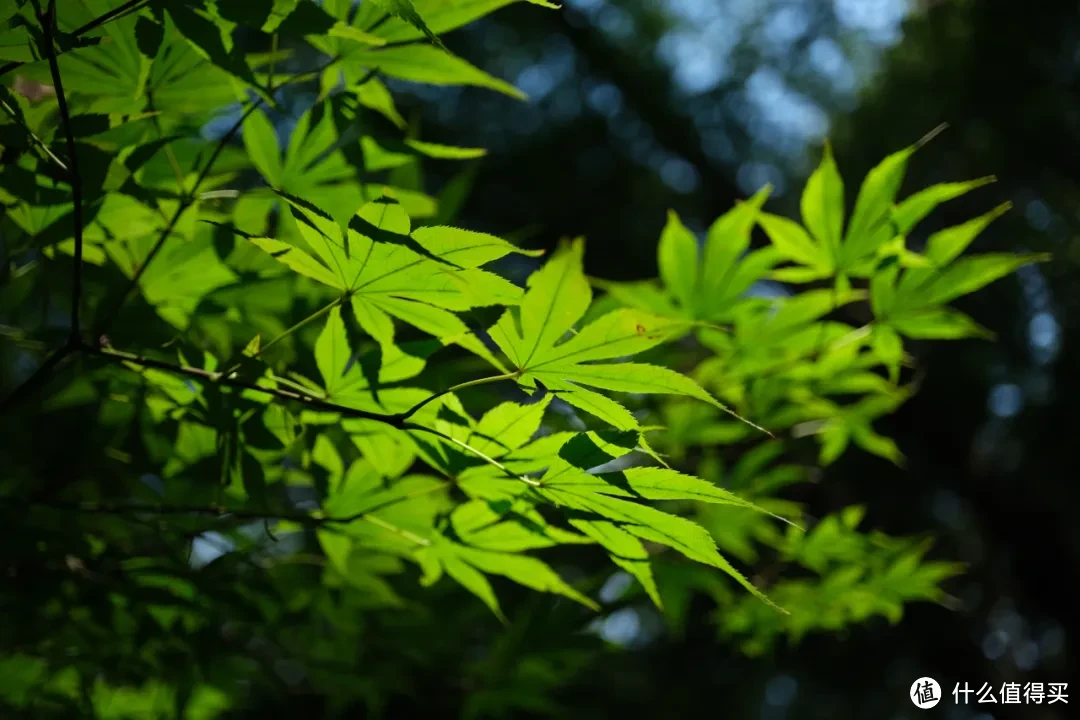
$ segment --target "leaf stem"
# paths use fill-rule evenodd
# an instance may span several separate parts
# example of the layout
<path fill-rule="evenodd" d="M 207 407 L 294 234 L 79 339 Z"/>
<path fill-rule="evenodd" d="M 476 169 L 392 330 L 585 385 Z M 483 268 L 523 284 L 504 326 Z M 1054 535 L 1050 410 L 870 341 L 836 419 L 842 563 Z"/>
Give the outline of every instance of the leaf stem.
<path fill-rule="evenodd" d="M 408 419 L 425 406 L 433 401 L 451 393 L 474 386 L 516 379 L 520 374 L 520 370 L 499 375 L 487 377 L 465 382 L 452 386 L 433 395 L 421 401 L 402 414 L 402 419 Z"/>
<path fill-rule="evenodd" d="M 541 483 L 524 476 L 518 475 L 501 463 L 464 442 L 442 432 L 419 424 L 406 421 L 402 425 L 403 429 L 425 432 L 439 437 L 461 447 L 477 457 L 500 470 L 512 478 L 520 481 L 532 487 L 541 487 Z"/>
<path fill-rule="evenodd" d="M 309 323 L 317 319 L 335 307 L 343 303 L 349 295 L 342 295 L 327 305 L 309 315 L 275 337 L 251 356 L 250 359 L 255 359 L 259 357 L 269 349 L 282 340 L 291 335 Z M 230 374 L 240 369 L 241 363 L 237 363 L 224 372 Z"/>
<path fill-rule="evenodd" d="M 403 537 L 415 543 L 423 546 L 427 546 L 431 544 L 429 540 L 401 528 L 373 515 L 362 515 L 355 519 L 361 519 L 387 530 L 399 534 Z M 333 522 L 342 522 L 339 520 L 330 520 Z"/>
<path fill-rule="evenodd" d="M 84 34 L 107 22 L 118 18 L 123 15 L 142 8 L 137 6 L 145 5 L 148 0 L 127 0 L 129 1 L 107 12 L 73 31 L 71 34 L 76 36 Z"/>
<path fill-rule="evenodd" d="M 181 196 L 186 195 L 185 177 L 174 152 L 171 146 L 171 142 L 165 142 L 164 149 L 167 159 L 178 185 Z M 147 103 L 149 110 L 153 113 L 152 117 L 152 121 L 158 136 L 159 140 L 165 140 L 164 135 L 156 108 L 154 104 L 153 92 L 148 89 L 147 94 Z"/>
<path fill-rule="evenodd" d="M 914 146 L 918 149 L 924 146 L 949 127 L 948 122 L 942 122 L 917 141 Z"/>

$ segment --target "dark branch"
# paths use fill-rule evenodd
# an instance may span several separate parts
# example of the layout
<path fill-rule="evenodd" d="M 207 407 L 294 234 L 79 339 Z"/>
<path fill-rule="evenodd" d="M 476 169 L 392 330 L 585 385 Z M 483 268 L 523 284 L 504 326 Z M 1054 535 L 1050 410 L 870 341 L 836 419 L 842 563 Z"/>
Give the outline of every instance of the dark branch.
<path fill-rule="evenodd" d="M 26 123 L 21 114 L 0 98 L 0 106 L 27 135 L 54 164 L 58 166 L 70 180 L 70 171 L 66 163 L 52 151 L 48 144 L 39 137 Z"/>
<path fill-rule="evenodd" d="M 284 520 L 298 524 L 315 527 L 332 524 L 345 524 L 365 519 L 374 511 L 367 511 L 343 517 L 321 517 L 302 512 L 286 513 L 276 513 L 264 511 L 246 510 L 241 507 L 227 507 L 223 505 L 152 505 L 144 503 L 132 503 L 41 501 L 22 503 L 15 501 L 4 501 L 4 505 L 10 507 L 41 507 L 53 510 L 94 515 L 209 515 L 213 517 L 231 517 L 246 520 Z M 434 490 L 424 489 L 424 493 L 444 489 L 435 485 Z M 400 502 L 401 498 L 393 501 Z"/>
<path fill-rule="evenodd" d="M 146 4 L 148 0 L 129 0 L 121 5 L 76 29 L 71 34 L 75 36 L 79 36 L 88 32 L 104 24 L 129 13 L 136 11 Z"/>
<path fill-rule="evenodd" d="M 421 545 L 430 544 L 430 540 L 398 527 L 372 514 L 373 510 L 342 517 L 321 517 L 303 512 L 272 512 L 230 508 L 220 505 L 203 506 L 174 504 L 166 505 L 155 505 L 135 503 L 79 502 L 52 501 L 46 502 L 32 502 L 4 501 L 1 506 L 23 510 L 30 507 L 77 513 L 115 515 L 200 515 L 221 518 L 227 517 L 252 520 L 276 520 L 292 522 L 310 527 L 317 527 L 333 524 L 346 524 L 358 521 L 366 521 L 401 535 Z M 435 486 L 420 491 L 425 493 L 443 489 L 448 486 Z M 404 500 L 409 496 L 386 502 L 383 506 Z"/>
<path fill-rule="evenodd" d="M 131 0 L 109 11 L 69 33 L 73 37 L 78 37 L 108 22 L 128 13 L 140 9 L 147 0 Z M 20 61 L 12 61 L 0 67 L 0 77 L 26 64 Z"/>
<path fill-rule="evenodd" d="M 83 235 L 82 195 L 82 183 L 69 110 L 58 65 L 54 40 L 56 17 L 55 0 L 50 0 L 47 13 L 37 15 L 42 25 L 50 69 L 57 98 L 62 124 L 66 137 L 73 204 L 74 238 L 74 268 L 72 286 L 72 295 L 70 344 L 77 344 L 80 337 L 80 311 L 82 283 Z"/>
<path fill-rule="evenodd" d="M 29 378 L 14 390 L 0 402 L 0 412 L 13 405 L 23 396 L 39 385 L 43 384 L 48 378 L 49 374 L 53 368 L 67 358 L 71 354 L 72 348 L 69 344 L 53 351 Z"/>
<path fill-rule="evenodd" d="M 282 400 L 295 401 L 316 409 L 340 414 L 345 417 L 376 420 L 401 429 L 406 424 L 402 415 L 391 413 L 376 413 L 340 405 L 299 392 L 277 388 L 270 388 L 228 374 L 208 371 L 197 368 L 181 366 L 149 358 L 103 348 L 85 347 L 84 351 L 97 356 L 109 362 L 122 365 L 130 364 L 145 368 L 152 368 L 175 374 L 188 376 L 207 382 L 264 393 Z"/>

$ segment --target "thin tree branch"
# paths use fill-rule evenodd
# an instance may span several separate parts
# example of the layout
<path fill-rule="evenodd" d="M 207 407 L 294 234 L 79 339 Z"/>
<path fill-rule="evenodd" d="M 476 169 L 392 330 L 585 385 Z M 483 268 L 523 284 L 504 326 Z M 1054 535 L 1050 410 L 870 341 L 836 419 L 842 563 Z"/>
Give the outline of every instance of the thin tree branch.
<path fill-rule="evenodd" d="M 196 201 L 199 189 L 223 150 L 250 114 L 262 104 L 263 100 L 261 97 L 253 101 L 237 121 L 219 140 L 213 152 L 197 178 L 191 192 L 185 194 L 176 210 L 145 258 L 133 274 L 119 300 L 110 312 L 106 314 L 98 324 L 94 334 L 98 336 L 106 332 L 108 328 L 136 290 L 145 271 L 161 250 L 185 211 Z"/>
<path fill-rule="evenodd" d="M 148 0 L 130 0 L 121 5 L 88 22 L 70 33 L 71 37 L 78 37 L 96 28 L 129 12 L 133 12 L 141 8 Z M 12 61 L 0 67 L 0 77 L 26 64 L 20 61 Z"/>
<path fill-rule="evenodd" d="M 76 29 L 71 34 L 77 36 L 84 34 L 107 22 L 111 21 L 131 12 L 141 9 L 141 6 L 147 4 L 147 0 L 129 0 L 121 5 Z"/>
<path fill-rule="evenodd" d="M 0 404 L 0 413 L 15 404 L 19 399 L 37 386 L 42 384 L 48 379 L 48 375 L 52 369 L 68 357 L 72 352 L 73 348 L 68 344 L 53 351 L 28 379 L 12 391 Z"/>
<path fill-rule="evenodd" d="M 59 501 L 20 503 L 16 501 L 4 501 L 3 506 L 22 509 L 29 507 L 90 514 L 121 515 L 149 514 L 154 515 L 202 515 L 220 518 L 228 517 L 253 520 L 281 520 L 312 527 L 334 524 L 347 524 L 358 521 L 366 521 L 402 536 L 420 545 L 430 545 L 429 540 L 372 515 L 371 510 L 342 517 L 323 517 L 303 512 L 286 512 L 278 513 L 230 508 L 220 505 L 154 505 L 134 503 L 69 502 Z"/>
<path fill-rule="evenodd" d="M 206 371 L 198 368 L 180 366 L 165 362 L 104 348 L 82 347 L 81 350 L 117 364 L 151 368 L 196 378 L 203 381 L 265 393 L 279 399 L 295 401 L 307 406 L 329 412 L 337 413 L 345 417 L 375 420 L 397 429 L 418 431 L 432 434 L 460 447 L 511 477 L 531 486 L 540 487 L 539 482 L 517 474 L 498 461 L 479 450 L 443 432 L 407 420 L 405 413 L 391 414 L 375 413 L 332 403 L 305 393 L 261 386 L 253 382 L 233 377 L 231 373 Z M 485 383 L 494 379 L 484 378 Z M 474 380 L 472 384 L 481 384 Z"/>
<path fill-rule="evenodd" d="M 66 163 L 55 154 L 42 139 L 37 136 L 30 127 L 26 125 L 20 114 L 5 101 L 0 100 L 0 105 L 4 110 L 23 130 L 39 147 L 45 154 L 52 161 L 66 173 L 70 173 L 69 169 Z"/>
<path fill-rule="evenodd" d="M 181 195 L 186 195 L 186 188 L 185 177 L 174 152 L 171 146 L 171 142 L 165 142 L 164 149 L 168 162 L 174 174 Z M 164 135 L 156 108 L 154 103 L 153 92 L 147 89 L 147 105 L 150 112 L 153 113 L 151 118 L 159 140 L 165 140 Z"/>
<path fill-rule="evenodd" d="M 200 188 L 228 143 L 242 127 L 245 120 L 266 101 L 260 96 L 252 101 L 236 122 L 219 139 L 213 151 L 197 177 L 190 192 L 185 193 L 177 209 L 146 257 L 136 270 L 116 305 L 102 319 L 98 324 L 94 334 L 98 336 L 103 335 L 136 290 L 145 271 L 161 250 L 183 213 L 197 201 Z M 317 75 L 341 59 L 335 56 L 320 68 L 293 76 L 284 82 L 279 87 L 301 81 L 311 75 Z"/>
<path fill-rule="evenodd" d="M 54 33 L 56 29 L 56 13 L 55 0 L 50 0 L 47 12 L 43 15 L 38 11 L 38 18 L 42 25 L 50 68 L 62 123 L 66 137 L 70 168 L 70 184 L 73 202 L 74 240 L 74 269 L 72 287 L 72 294 L 70 344 L 74 346 L 80 342 L 81 333 L 80 320 L 80 311 L 82 284 L 83 234 L 82 193 L 82 181 L 71 123 L 71 118 L 58 65 L 54 40 Z M 34 8 L 38 9 L 37 1 Z"/>
<path fill-rule="evenodd" d="M 347 417 L 376 420 L 401 429 L 406 424 L 400 414 L 372 412 L 335 404 L 301 392 L 295 392 L 278 388 L 270 388 L 220 372 L 212 372 L 197 368 L 181 366 L 149 358 L 104 348 L 84 347 L 83 351 L 101 358 L 111 363 L 156 369 L 175 374 L 188 376 L 207 382 L 259 392 L 284 400 L 295 401 L 320 410 L 337 413 Z"/>

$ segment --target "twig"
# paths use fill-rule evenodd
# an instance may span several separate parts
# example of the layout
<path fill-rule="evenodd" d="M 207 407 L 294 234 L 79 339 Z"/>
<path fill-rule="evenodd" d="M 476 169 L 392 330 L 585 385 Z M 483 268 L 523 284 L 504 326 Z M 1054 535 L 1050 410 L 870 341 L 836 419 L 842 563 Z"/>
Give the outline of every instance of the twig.
<path fill-rule="evenodd" d="M 346 524 L 358 521 L 366 521 L 401 535 L 420 545 L 430 545 L 429 540 L 372 515 L 371 510 L 342 517 L 322 517 L 302 512 L 286 512 L 278 513 L 230 508 L 220 505 L 201 506 L 197 505 L 154 505 L 134 503 L 111 503 L 44 501 L 21 503 L 17 501 L 4 501 L 3 506 L 23 509 L 29 507 L 92 514 L 121 515 L 134 514 L 169 515 L 204 515 L 221 518 L 226 517 L 254 520 L 277 520 L 293 522 L 312 527 L 317 527 L 330 524 Z"/>
<path fill-rule="evenodd" d="M 539 487 L 540 483 L 515 473 L 501 463 L 479 450 L 443 432 L 407 420 L 407 413 L 385 414 L 372 412 L 335 404 L 305 393 L 266 387 L 235 377 L 231 373 L 213 372 L 191 367 L 186 367 L 109 349 L 94 347 L 80 347 L 82 351 L 95 355 L 113 363 L 157 369 L 167 372 L 189 376 L 207 382 L 245 389 L 267 394 L 280 399 L 294 401 L 316 409 L 340 414 L 345 417 L 374 420 L 399 429 L 423 432 L 435 435 L 462 448 L 511 477 L 531 486 Z M 482 380 L 489 382 L 494 379 L 486 378 Z M 474 380 L 472 384 L 481 384 Z"/>
<path fill-rule="evenodd" d="M 485 384 L 515 379 L 520 375 L 520 371 L 516 371 L 500 375 L 487 377 L 461 383 L 441 391 L 423 400 L 412 407 L 402 415 L 402 419 L 408 419 L 425 406 L 431 402 L 444 396 L 457 391 L 471 387 Z"/>
<path fill-rule="evenodd" d="M 136 6 L 144 5 L 147 0 L 131 0 L 111 10 L 81 26 L 70 33 L 71 37 L 78 37 L 130 11 L 134 11 L 141 8 Z M 1 76 L 26 64 L 25 62 L 17 61 L 12 61 L 0 67 L 0 76 Z"/>
<path fill-rule="evenodd" d="M 191 367 L 187 367 L 109 349 L 94 347 L 83 347 L 83 351 L 113 363 L 124 365 L 128 364 L 191 377 L 207 382 L 260 392 L 284 400 L 296 401 L 313 408 L 340 414 L 347 417 L 375 420 L 400 428 L 406 424 L 400 414 L 376 413 L 331 403 L 304 393 L 266 387 L 222 372 L 213 372 Z"/>
<path fill-rule="evenodd" d="M 55 0 L 50 0 L 46 15 L 42 15 L 35 0 L 35 9 L 39 10 L 38 17 L 43 29 L 49 64 L 62 122 L 66 137 L 70 167 L 70 184 L 73 202 L 74 240 L 74 270 L 72 286 L 72 297 L 70 339 L 72 345 L 77 344 L 81 336 L 80 319 L 80 310 L 82 282 L 83 236 L 82 194 L 82 182 L 68 107 L 56 56 L 54 41 L 56 18 Z"/>
<path fill-rule="evenodd" d="M 130 0 L 121 5 L 76 29 L 71 34 L 76 36 L 84 34 L 107 22 L 116 19 L 120 16 L 136 10 L 141 9 L 141 7 L 135 7 L 146 4 L 147 0 Z"/>
<path fill-rule="evenodd" d="M 67 164 L 54 153 L 42 139 L 37 136 L 30 127 L 26 125 L 20 114 L 5 101 L 0 100 L 0 105 L 4 110 L 23 130 L 39 147 L 45 154 L 51 160 L 66 173 L 70 172 Z"/>
<path fill-rule="evenodd" d="M 105 333 L 111 324 L 138 287 L 140 281 L 147 268 L 159 253 L 184 212 L 196 201 L 199 188 L 227 144 L 240 128 L 246 119 L 263 101 L 261 97 L 253 102 L 236 122 L 219 140 L 213 152 L 197 178 L 190 193 L 185 193 L 173 215 L 143 261 L 133 274 L 119 300 L 110 312 L 106 314 L 98 324 L 94 334 L 98 336 Z"/>
<path fill-rule="evenodd" d="M 15 404 L 17 400 L 38 385 L 46 381 L 49 373 L 53 368 L 67 358 L 71 354 L 72 348 L 69 344 L 53 351 L 31 376 L 0 402 L 0 412 Z"/>
<path fill-rule="evenodd" d="M 181 195 L 186 194 L 186 188 L 185 177 L 174 152 L 171 146 L 171 142 L 165 142 L 164 149 L 168 162 L 174 174 Z M 165 140 L 164 135 L 156 108 L 154 103 L 153 92 L 147 89 L 147 104 L 149 111 L 153 114 L 151 119 L 156 131 L 159 140 Z"/>
<path fill-rule="evenodd" d="M 182 214 L 195 203 L 199 196 L 199 189 L 208 176 L 213 166 L 233 136 L 240 130 L 248 116 L 262 105 L 265 99 L 261 96 L 253 100 L 237 121 L 220 138 L 206 163 L 198 175 L 190 192 L 185 193 L 171 219 L 143 261 L 134 273 L 118 302 L 108 314 L 99 322 L 94 334 L 99 336 L 105 333 L 137 288 L 143 274 L 162 248 L 178 222 Z M 317 75 L 330 66 L 339 61 L 340 57 L 334 57 L 322 67 L 310 72 L 298 74 L 283 82 L 281 86 L 300 81 L 313 74 Z"/>

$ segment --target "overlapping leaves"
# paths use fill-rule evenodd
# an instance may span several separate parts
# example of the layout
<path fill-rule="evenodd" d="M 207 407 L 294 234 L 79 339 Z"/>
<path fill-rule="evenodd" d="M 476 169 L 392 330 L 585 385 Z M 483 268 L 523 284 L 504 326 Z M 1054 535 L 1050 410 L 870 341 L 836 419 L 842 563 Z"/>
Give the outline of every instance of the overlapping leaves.
<path fill-rule="evenodd" d="M 723 570 L 753 593 L 765 598 L 716 551 L 715 543 L 701 527 L 685 519 L 648 506 L 644 501 L 689 501 L 732 505 L 748 512 L 761 511 L 751 503 L 708 482 L 666 468 L 632 467 L 604 472 L 601 467 L 638 449 L 635 433 L 611 431 L 546 435 L 529 442 L 540 426 L 549 398 L 528 404 L 502 403 L 474 421 L 454 396 L 448 394 L 414 415 L 416 422 L 436 432 L 409 431 L 421 459 L 455 483 L 473 500 L 456 508 L 449 521 L 460 542 L 425 551 L 420 561 L 437 564 L 494 607 L 488 587 L 457 564 L 468 559 L 460 548 L 461 542 L 487 551 L 516 552 L 567 543 L 598 543 L 615 563 L 637 577 L 659 606 L 648 553 L 643 541 L 672 548 L 688 558 Z M 551 524 L 535 508 L 550 504 L 562 509 L 563 519 L 576 533 Z M 526 577 L 517 581 L 534 587 Z"/>
<path fill-rule="evenodd" d="M 521 297 L 520 288 L 479 267 L 509 253 L 522 251 L 496 237 L 448 227 L 425 227 L 412 230 L 408 216 L 397 202 L 387 197 L 363 206 L 344 229 L 321 211 L 302 201 L 287 195 L 293 221 L 311 253 L 280 239 L 251 236 L 250 241 L 292 270 L 340 293 L 341 300 L 348 299 L 361 328 L 383 345 L 394 344 L 394 317 L 448 343 L 456 343 L 499 366 L 498 360 L 454 312 L 491 305 L 516 303 Z"/>
<path fill-rule="evenodd" d="M 782 259 L 773 247 L 749 251 L 752 231 L 771 188 L 767 185 L 745 202 L 740 202 L 713 222 L 702 245 L 682 223 L 677 215 L 671 210 L 660 238 L 657 253 L 661 284 L 649 281 L 622 283 L 594 280 L 596 284 L 621 304 L 654 313 L 662 317 L 722 323 L 728 322 L 740 304 L 745 293 L 756 283 L 766 277 L 770 269 Z"/>
<path fill-rule="evenodd" d="M 619 403 L 597 392 L 593 388 L 628 393 L 685 395 L 718 405 L 716 400 L 691 379 L 665 367 L 634 362 L 600 363 L 595 361 L 618 359 L 643 352 L 685 332 L 686 322 L 670 320 L 633 309 L 621 309 L 608 313 L 579 329 L 574 327 L 590 307 L 592 293 L 582 267 L 584 243 L 578 240 L 563 247 L 543 268 L 530 276 L 527 290 L 518 307 L 507 311 L 489 331 L 490 336 L 511 362 L 519 383 L 531 388 L 541 384 L 572 405 L 621 430 L 641 429 L 637 419 Z"/>

